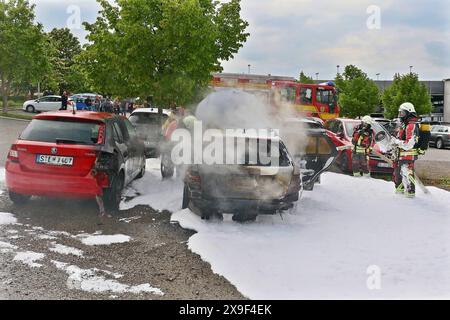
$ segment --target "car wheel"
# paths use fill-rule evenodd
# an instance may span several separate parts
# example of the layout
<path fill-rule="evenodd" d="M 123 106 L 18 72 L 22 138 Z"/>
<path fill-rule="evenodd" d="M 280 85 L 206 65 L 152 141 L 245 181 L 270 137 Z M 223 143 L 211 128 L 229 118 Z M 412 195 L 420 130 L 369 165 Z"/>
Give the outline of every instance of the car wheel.
<path fill-rule="evenodd" d="M 26 112 L 30 113 L 34 113 L 35 111 L 35 107 L 32 105 L 28 105 L 26 108 Z"/>
<path fill-rule="evenodd" d="M 163 154 L 161 158 L 161 172 L 163 179 L 169 178 L 173 177 L 174 173 L 174 168 L 175 170 L 173 163 L 172 163 L 170 158 L 167 154 Z"/>
<path fill-rule="evenodd" d="M 343 152 L 341 158 L 341 162 L 340 167 L 344 174 L 345 173 L 349 173 L 350 171 L 349 165 L 348 162 L 349 161 L 348 156 L 346 152 Z"/>
<path fill-rule="evenodd" d="M 183 209 L 187 209 L 189 206 L 190 200 L 189 189 L 187 185 L 185 184 L 183 193 L 182 208 Z"/>
<path fill-rule="evenodd" d="M 111 187 L 105 190 L 104 193 L 103 199 L 105 204 L 106 209 L 114 212 L 118 212 L 120 204 L 122 196 L 122 192 L 124 187 L 124 177 L 123 173 L 120 173 L 120 174 L 113 177 Z"/>
<path fill-rule="evenodd" d="M 136 178 L 136 179 L 140 179 L 144 177 L 146 170 L 146 160 L 144 159 L 143 163 L 144 163 L 143 167 L 142 167 L 140 172 Z"/>
<path fill-rule="evenodd" d="M 27 203 L 31 198 L 31 196 L 19 194 L 9 191 L 9 196 L 12 202 L 17 205 L 22 205 Z"/>
<path fill-rule="evenodd" d="M 444 149 L 442 148 L 444 147 L 443 140 L 439 138 L 439 139 L 436 140 L 436 148 L 440 149 Z"/>

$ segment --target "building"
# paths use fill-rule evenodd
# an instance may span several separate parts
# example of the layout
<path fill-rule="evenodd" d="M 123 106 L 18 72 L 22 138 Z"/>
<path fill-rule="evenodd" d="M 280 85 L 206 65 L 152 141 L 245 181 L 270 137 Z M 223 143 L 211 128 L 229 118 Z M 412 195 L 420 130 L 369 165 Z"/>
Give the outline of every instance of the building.
<path fill-rule="evenodd" d="M 450 79 L 446 79 L 442 82 L 444 82 L 444 89 L 443 106 L 444 104 L 443 111 L 443 115 L 444 121 L 450 123 Z"/>

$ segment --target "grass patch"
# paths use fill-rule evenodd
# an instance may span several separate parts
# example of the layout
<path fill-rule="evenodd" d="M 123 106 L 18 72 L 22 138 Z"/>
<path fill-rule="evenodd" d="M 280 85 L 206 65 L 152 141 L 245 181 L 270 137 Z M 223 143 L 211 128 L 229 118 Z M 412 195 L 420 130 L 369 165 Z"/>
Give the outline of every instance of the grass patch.
<path fill-rule="evenodd" d="M 23 115 L 19 114 L 9 113 L 0 112 L 0 116 L 9 118 L 18 119 L 28 120 L 32 120 L 33 116 L 29 115 Z"/>

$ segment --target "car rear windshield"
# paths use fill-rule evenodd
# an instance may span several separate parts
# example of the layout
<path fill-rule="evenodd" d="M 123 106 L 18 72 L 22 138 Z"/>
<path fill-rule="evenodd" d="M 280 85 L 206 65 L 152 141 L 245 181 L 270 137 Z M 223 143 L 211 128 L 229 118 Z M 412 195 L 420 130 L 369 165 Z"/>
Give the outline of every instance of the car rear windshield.
<path fill-rule="evenodd" d="M 164 121 L 169 117 L 166 115 L 162 115 L 155 113 L 135 113 L 131 115 L 129 119 L 132 124 L 151 124 L 160 125 L 162 121 Z"/>
<path fill-rule="evenodd" d="M 34 119 L 23 132 L 19 138 L 23 140 L 56 143 L 68 143 L 92 145 L 97 144 L 99 132 L 100 124 L 91 122 L 76 122 L 72 121 L 50 120 Z"/>

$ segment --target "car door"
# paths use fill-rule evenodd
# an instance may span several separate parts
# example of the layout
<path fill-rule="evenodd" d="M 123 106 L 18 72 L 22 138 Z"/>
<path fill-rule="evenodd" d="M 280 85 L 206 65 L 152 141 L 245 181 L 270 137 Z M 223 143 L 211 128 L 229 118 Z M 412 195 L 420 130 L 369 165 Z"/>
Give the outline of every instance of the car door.
<path fill-rule="evenodd" d="M 49 105 L 49 97 L 43 97 L 39 99 L 38 99 L 35 106 L 35 110 L 38 111 L 48 111 Z"/>
<path fill-rule="evenodd" d="M 132 162 L 132 158 L 128 149 L 128 147 L 125 141 L 122 130 L 118 121 L 118 119 L 113 119 L 111 122 L 113 133 L 113 137 L 115 146 L 119 153 L 119 155 L 123 162 L 124 171 L 125 175 L 125 185 L 129 183 L 131 179 Z"/>
<path fill-rule="evenodd" d="M 62 98 L 58 97 L 51 97 L 48 104 L 49 106 L 49 111 L 56 111 L 60 109 L 61 109 L 62 105 Z"/>
<path fill-rule="evenodd" d="M 134 164 L 136 172 L 135 171 L 136 175 L 139 174 L 143 165 L 142 161 L 146 161 L 145 154 L 145 146 L 141 139 L 139 137 L 136 129 L 131 122 L 127 119 L 122 119 L 127 128 L 128 134 L 130 138 L 130 143 L 134 153 Z"/>
<path fill-rule="evenodd" d="M 127 169 L 130 181 L 132 181 L 139 171 L 137 169 L 138 165 L 137 164 L 137 151 L 136 142 L 130 134 L 125 123 L 125 119 L 118 117 L 116 119 L 119 128 L 120 128 L 124 141 L 126 147 L 129 160 L 128 161 L 128 165 Z"/>

